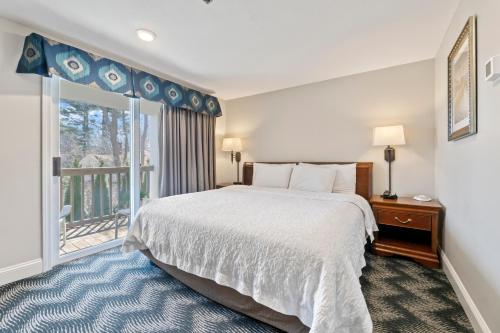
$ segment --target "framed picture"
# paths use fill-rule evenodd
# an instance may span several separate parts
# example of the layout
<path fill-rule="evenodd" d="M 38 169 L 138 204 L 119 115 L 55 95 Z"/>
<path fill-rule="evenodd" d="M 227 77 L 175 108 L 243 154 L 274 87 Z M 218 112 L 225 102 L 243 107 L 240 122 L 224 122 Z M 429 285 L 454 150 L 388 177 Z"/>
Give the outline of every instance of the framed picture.
<path fill-rule="evenodd" d="M 476 17 L 470 16 L 448 57 L 448 141 L 460 139 L 477 133 L 477 90 L 476 37 Z"/>

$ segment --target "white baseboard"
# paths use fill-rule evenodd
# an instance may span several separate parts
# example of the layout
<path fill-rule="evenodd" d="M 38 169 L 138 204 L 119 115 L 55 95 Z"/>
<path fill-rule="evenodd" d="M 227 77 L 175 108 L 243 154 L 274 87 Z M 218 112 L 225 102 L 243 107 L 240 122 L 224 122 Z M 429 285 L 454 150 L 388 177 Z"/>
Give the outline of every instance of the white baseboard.
<path fill-rule="evenodd" d="M 38 274 L 42 272 L 42 260 L 40 259 L 33 260 L 3 268 L 0 268 L 0 286 L 12 282 Z"/>
<path fill-rule="evenodd" d="M 442 268 L 451 284 L 458 297 L 460 302 L 464 309 L 473 327 L 475 332 L 480 333 L 492 333 L 492 332 L 485 321 L 470 295 L 465 287 L 458 274 L 447 257 L 445 253 L 441 249 Z"/>

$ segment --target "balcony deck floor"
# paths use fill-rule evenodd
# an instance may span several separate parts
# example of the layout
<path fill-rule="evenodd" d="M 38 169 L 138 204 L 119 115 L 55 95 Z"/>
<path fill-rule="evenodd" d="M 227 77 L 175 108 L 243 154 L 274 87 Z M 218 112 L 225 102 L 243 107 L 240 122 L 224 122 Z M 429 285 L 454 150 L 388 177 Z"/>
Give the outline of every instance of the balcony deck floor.
<path fill-rule="evenodd" d="M 115 230 L 113 229 L 108 230 L 88 235 L 67 240 L 65 245 L 63 247 L 62 240 L 60 243 L 60 255 L 68 254 L 69 253 L 93 246 L 107 242 L 115 239 Z M 127 226 L 125 225 L 118 228 L 118 238 L 124 238 L 127 233 Z"/>

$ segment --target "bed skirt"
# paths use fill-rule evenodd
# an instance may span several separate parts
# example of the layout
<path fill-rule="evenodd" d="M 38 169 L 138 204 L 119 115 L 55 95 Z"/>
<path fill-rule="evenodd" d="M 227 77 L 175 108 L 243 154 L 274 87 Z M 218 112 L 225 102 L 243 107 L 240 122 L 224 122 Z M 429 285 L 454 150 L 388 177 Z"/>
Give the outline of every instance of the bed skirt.
<path fill-rule="evenodd" d="M 174 266 L 165 264 L 155 259 L 148 250 L 141 251 L 153 262 L 167 273 L 199 293 L 210 299 L 231 309 L 241 313 L 287 332 L 294 333 L 309 333 L 309 327 L 305 326 L 296 316 L 286 315 L 273 310 L 257 302 L 250 297 L 242 294 L 231 288 L 220 285 L 211 280 L 194 275 L 183 271 Z"/>

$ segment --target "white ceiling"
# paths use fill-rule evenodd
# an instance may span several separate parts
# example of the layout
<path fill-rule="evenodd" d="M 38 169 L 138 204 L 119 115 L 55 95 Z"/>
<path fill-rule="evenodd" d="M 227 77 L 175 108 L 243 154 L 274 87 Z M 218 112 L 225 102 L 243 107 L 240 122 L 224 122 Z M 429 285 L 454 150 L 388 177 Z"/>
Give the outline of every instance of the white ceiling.
<path fill-rule="evenodd" d="M 47 31 L 56 36 L 64 36 L 104 51 L 130 60 L 153 70 L 214 91 L 222 99 L 230 99 L 416 61 L 434 57 L 459 0 L 215 0 L 209 6 L 201 0 L 91 0 L 79 1 L 57 0 L 18 0 L 0 2 L 0 16 Z M 135 35 L 136 28 L 146 28 L 154 31 L 158 37 L 152 44 L 141 41 Z"/>

